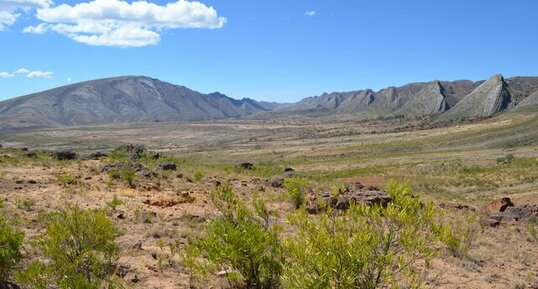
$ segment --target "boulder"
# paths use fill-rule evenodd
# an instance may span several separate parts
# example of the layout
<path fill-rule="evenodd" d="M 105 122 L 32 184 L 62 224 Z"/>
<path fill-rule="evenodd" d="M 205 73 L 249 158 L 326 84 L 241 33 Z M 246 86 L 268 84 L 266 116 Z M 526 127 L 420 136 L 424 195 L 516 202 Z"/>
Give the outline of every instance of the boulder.
<path fill-rule="evenodd" d="M 146 149 L 144 146 L 135 144 L 125 144 L 127 145 L 122 145 L 117 148 L 117 150 L 122 150 L 128 153 L 131 160 L 137 160 L 141 158 L 143 153 L 147 150 Z"/>
<path fill-rule="evenodd" d="M 277 188 L 281 188 L 283 186 L 284 180 L 283 178 L 277 177 L 272 177 L 268 179 L 267 182 L 271 187 Z"/>
<path fill-rule="evenodd" d="M 24 156 L 30 158 L 36 158 L 38 157 L 36 152 L 35 151 L 32 151 L 25 153 Z"/>
<path fill-rule="evenodd" d="M 507 197 L 502 197 L 504 198 L 499 198 L 494 200 L 481 209 L 482 212 L 488 214 L 503 212 L 509 207 L 515 206 L 514 205 L 511 200 Z"/>
<path fill-rule="evenodd" d="M 238 165 L 239 168 L 247 170 L 252 170 L 254 165 L 253 163 L 247 162 L 243 162 Z"/>
<path fill-rule="evenodd" d="M 108 154 L 104 153 L 98 151 L 98 152 L 91 153 L 89 156 L 89 159 L 92 160 L 98 160 L 103 157 L 108 157 Z"/>
<path fill-rule="evenodd" d="M 157 164 L 157 169 L 163 170 L 166 171 L 175 171 L 177 169 L 177 165 L 173 162 L 165 162 Z"/>
<path fill-rule="evenodd" d="M 76 159 L 77 156 L 75 152 L 71 151 L 61 151 L 53 153 L 53 156 L 58 160 L 72 160 Z"/>

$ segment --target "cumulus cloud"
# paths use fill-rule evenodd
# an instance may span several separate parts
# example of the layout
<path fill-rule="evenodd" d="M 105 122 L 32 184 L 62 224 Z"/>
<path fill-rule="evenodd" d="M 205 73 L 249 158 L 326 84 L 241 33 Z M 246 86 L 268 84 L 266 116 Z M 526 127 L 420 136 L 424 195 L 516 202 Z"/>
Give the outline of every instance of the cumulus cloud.
<path fill-rule="evenodd" d="M 47 71 L 31 71 L 25 75 L 29 78 L 52 78 L 53 74 L 53 72 Z"/>
<path fill-rule="evenodd" d="M 313 17 L 314 16 L 317 14 L 316 11 L 307 11 L 306 13 L 305 11 L 305 16 Z"/>
<path fill-rule="evenodd" d="M 7 27 L 13 25 L 21 14 L 29 11 L 33 9 L 46 8 L 53 4 L 52 0 L 0 0 L 0 31 L 4 31 Z"/>
<path fill-rule="evenodd" d="M 51 31 L 62 34 L 78 42 L 91 45 L 104 46 L 137 47 L 157 44 L 160 40 L 160 33 L 165 30 L 172 29 L 198 28 L 211 29 L 221 28 L 226 22 L 226 18 L 218 16 L 217 12 L 213 7 L 209 7 L 202 3 L 194 1 L 179 0 L 164 5 L 160 5 L 144 1 L 135 1 L 130 3 L 122 0 L 95 0 L 90 2 L 84 2 L 72 6 L 65 4 L 54 7 L 45 7 L 37 10 L 37 18 L 43 22 L 35 26 L 26 27 L 22 32 L 29 33 L 42 34 Z"/>
<path fill-rule="evenodd" d="M 13 74 L 6 72 L 0 72 L 0 78 L 9 78 L 13 77 Z"/>
<path fill-rule="evenodd" d="M 18 75 L 24 75 L 28 78 L 52 78 L 53 74 L 53 72 L 49 71 L 41 71 L 39 70 L 31 71 L 25 68 L 21 68 L 9 73 L 11 72 L 0 72 L 0 78 L 11 78 Z"/>
<path fill-rule="evenodd" d="M 24 68 L 21 68 L 17 70 L 13 73 L 16 74 L 28 74 L 30 71 L 28 69 Z"/>

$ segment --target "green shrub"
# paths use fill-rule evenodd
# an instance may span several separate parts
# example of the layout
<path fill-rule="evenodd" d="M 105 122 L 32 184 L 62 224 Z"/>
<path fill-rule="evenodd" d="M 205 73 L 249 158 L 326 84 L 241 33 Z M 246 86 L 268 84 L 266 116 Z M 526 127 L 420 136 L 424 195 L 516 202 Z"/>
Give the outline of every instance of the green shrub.
<path fill-rule="evenodd" d="M 58 176 L 57 180 L 60 185 L 66 187 L 77 184 L 77 179 L 73 176 L 67 173 L 63 173 L 62 175 Z"/>
<path fill-rule="evenodd" d="M 23 233 L 12 226 L 2 211 L 0 211 L 0 288 L 2 283 L 6 282 L 10 276 L 12 271 L 17 264 L 21 261 L 22 255 L 20 250 L 23 242 L 24 237 Z M 0 200 L 0 210 L 2 207 L 2 203 Z"/>
<path fill-rule="evenodd" d="M 134 183 L 136 178 L 136 174 L 135 170 L 130 167 L 130 165 L 124 165 L 123 166 L 119 166 L 119 167 L 114 169 L 109 172 L 109 176 L 113 179 L 121 179 L 127 182 L 128 185 L 132 188 L 134 188 L 135 184 Z"/>
<path fill-rule="evenodd" d="M 227 270 L 226 276 L 232 287 L 260 289 L 278 288 L 280 283 L 280 277 L 282 270 L 283 256 L 281 245 L 277 234 L 279 228 L 269 225 L 269 213 L 263 201 L 256 199 L 254 203 L 254 210 L 249 209 L 246 205 L 232 190 L 231 186 L 227 184 L 219 188 L 212 193 L 212 201 L 221 215 L 206 225 L 204 234 L 199 238 L 190 240 L 183 257 L 184 262 L 196 275 L 204 275 L 221 270 Z"/>
<path fill-rule="evenodd" d="M 55 285 L 61 288 L 82 288 L 87 289 L 112 288 L 109 283 L 115 269 L 114 264 L 117 257 L 118 246 L 115 242 L 118 232 L 114 225 L 102 211 L 90 210 L 85 210 L 75 207 L 67 207 L 69 208 L 45 215 L 46 231 L 34 241 L 34 246 L 45 256 L 46 262 L 35 261 L 17 276 L 19 281 L 28 285 L 32 288 L 47 288 Z"/>
<path fill-rule="evenodd" d="M 398 288 L 401 284 L 412 288 L 420 284 L 419 272 L 415 265 L 416 260 L 425 260 L 426 264 L 434 252 L 434 245 L 438 241 L 439 227 L 435 221 L 434 206 L 430 203 L 424 203 L 410 194 L 408 185 L 390 184 L 388 190 L 394 200 L 385 207 L 379 206 L 353 205 L 345 212 L 333 211 L 313 217 L 309 216 L 304 209 L 297 212 L 290 217 L 290 221 L 298 230 L 297 234 L 285 241 L 288 262 L 284 274 L 285 288 L 335 288 L 339 289 L 358 288 L 362 289 L 375 288 Z"/>
<path fill-rule="evenodd" d="M 106 205 L 112 209 L 114 211 L 116 210 L 117 206 L 122 205 L 124 202 L 115 195 L 112 200 L 111 200 L 107 202 L 106 201 Z"/>
<path fill-rule="evenodd" d="M 536 242 L 538 242 L 538 217 L 536 217 L 530 219 L 528 224 L 527 227 L 529 234 L 530 235 L 532 240 Z"/>
<path fill-rule="evenodd" d="M 300 208 L 305 203 L 306 199 L 306 190 L 308 187 L 308 182 L 302 178 L 296 177 L 288 179 L 284 182 L 284 186 L 287 190 L 288 197 L 296 209 Z"/>
<path fill-rule="evenodd" d="M 448 224 L 440 228 L 440 234 L 441 240 L 446 246 L 449 251 L 454 257 L 463 258 L 468 258 L 468 253 L 477 237 L 479 229 L 478 218 L 475 213 L 464 213 L 460 211 L 458 214 L 453 217 Z"/>
<path fill-rule="evenodd" d="M 203 179 L 204 175 L 204 174 L 201 170 L 197 170 L 194 175 L 194 180 L 197 182 L 201 181 Z"/>

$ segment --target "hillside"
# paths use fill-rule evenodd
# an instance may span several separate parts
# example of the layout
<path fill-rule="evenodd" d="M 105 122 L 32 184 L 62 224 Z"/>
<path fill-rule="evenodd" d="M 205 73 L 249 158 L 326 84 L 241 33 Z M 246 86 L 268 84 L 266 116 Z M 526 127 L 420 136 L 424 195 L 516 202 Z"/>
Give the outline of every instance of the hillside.
<path fill-rule="evenodd" d="M 101 79 L 74 84 L 0 102 L 0 129 L 30 128 L 120 123 L 139 122 L 152 122 L 185 121 L 239 117 L 254 113 L 273 109 L 275 104 L 255 101 L 251 99 L 236 100 L 219 93 L 203 94 L 184 87 L 171 84 L 147 77 L 135 76 Z"/>

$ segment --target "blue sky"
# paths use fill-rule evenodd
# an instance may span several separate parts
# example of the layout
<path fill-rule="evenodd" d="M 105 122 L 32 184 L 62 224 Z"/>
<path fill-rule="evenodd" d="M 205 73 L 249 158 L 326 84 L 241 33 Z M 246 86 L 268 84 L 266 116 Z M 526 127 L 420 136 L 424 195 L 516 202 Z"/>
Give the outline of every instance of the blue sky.
<path fill-rule="evenodd" d="M 136 1 L 109 0 L 87 1 L 47 0 L 0 0 L 0 100 L 84 80 L 123 75 L 145 75 L 188 87 L 205 93 L 218 91 L 235 98 L 249 97 L 259 100 L 289 102 L 325 92 L 354 90 L 364 88 L 374 89 L 416 81 L 470 79 L 479 81 L 499 72 L 508 77 L 518 75 L 538 75 L 538 1 L 530 0 L 501 1 L 419 0 L 396 1 L 304 0 L 241 1 L 237 0 L 200 0 L 196 7 L 197 15 L 189 9 L 179 13 L 172 4 L 191 5 L 177 0 L 147 0 L 147 5 L 132 6 Z"/>

